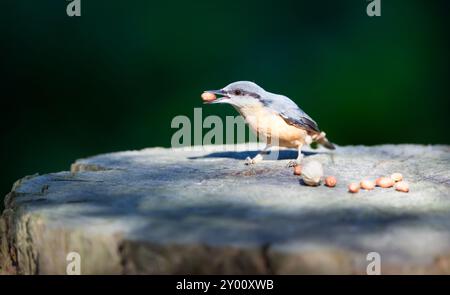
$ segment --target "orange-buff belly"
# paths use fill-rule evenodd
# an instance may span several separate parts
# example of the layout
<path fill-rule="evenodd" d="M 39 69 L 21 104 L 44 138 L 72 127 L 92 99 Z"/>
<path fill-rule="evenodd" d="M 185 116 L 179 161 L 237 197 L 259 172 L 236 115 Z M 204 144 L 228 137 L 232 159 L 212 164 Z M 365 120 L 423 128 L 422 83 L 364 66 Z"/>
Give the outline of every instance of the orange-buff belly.
<path fill-rule="evenodd" d="M 305 144 L 305 140 L 308 135 L 306 131 L 291 125 L 287 124 L 285 120 L 277 114 L 270 111 L 261 106 L 251 107 L 241 108 L 239 111 L 254 132 L 263 140 L 272 145 L 291 148 L 298 147 Z"/>

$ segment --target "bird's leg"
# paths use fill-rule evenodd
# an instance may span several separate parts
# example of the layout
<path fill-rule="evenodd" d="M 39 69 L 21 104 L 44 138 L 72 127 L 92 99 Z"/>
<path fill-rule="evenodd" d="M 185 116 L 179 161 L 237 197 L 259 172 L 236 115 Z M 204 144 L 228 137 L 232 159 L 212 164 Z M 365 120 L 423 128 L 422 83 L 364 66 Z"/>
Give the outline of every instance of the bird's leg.
<path fill-rule="evenodd" d="M 247 157 L 245 161 L 246 166 L 247 165 L 250 165 L 255 164 L 262 161 L 263 159 L 263 155 L 268 154 L 271 147 L 271 146 L 272 145 L 268 144 L 263 148 L 263 150 L 258 153 L 254 158 Z"/>
<path fill-rule="evenodd" d="M 298 156 L 296 160 L 292 161 L 291 160 L 288 164 L 288 167 L 293 167 L 301 164 L 304 155 L 302 154 L 301 150 L 303 146 L 303 144 L 300 144 L 298 147 Z"/>

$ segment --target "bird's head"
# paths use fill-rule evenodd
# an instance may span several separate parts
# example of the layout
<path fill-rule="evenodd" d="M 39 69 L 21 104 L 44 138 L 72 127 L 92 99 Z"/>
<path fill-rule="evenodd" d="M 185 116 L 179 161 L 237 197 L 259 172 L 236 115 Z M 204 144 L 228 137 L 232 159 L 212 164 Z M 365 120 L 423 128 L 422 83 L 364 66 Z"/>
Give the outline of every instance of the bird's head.
<path fill-rule="evenodd" d="M 240 81 L 238 82 L 234 82 L 219 90 L 210 90 L 204 92 L 212 93 L 219 96 L 218 98 L 208 103 L 227 103 L 239 108 L 244 107 L 260 104 L 262 99 L 266 93 L 264 89 L 252 82 L 244 81 Z"/>

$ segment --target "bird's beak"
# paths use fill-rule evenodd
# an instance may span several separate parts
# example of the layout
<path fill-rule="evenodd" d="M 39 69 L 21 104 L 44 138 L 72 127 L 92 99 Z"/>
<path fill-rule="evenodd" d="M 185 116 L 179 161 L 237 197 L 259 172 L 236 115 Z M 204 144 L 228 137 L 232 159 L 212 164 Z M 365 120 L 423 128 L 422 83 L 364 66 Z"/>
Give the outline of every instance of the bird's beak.
<path fill-rule="evenodd" d="M 205 102 L 208 104 L 223 103 L 227 103 L 230 101 L 230 97 L 228 95 L 225 90 L 219 89 L 221 90 L 208 90 L 204 92 L 209 93 L 211 93 L 217 95 L 215 96 L 219 96 L 214 100 L 209 102 Z"/>

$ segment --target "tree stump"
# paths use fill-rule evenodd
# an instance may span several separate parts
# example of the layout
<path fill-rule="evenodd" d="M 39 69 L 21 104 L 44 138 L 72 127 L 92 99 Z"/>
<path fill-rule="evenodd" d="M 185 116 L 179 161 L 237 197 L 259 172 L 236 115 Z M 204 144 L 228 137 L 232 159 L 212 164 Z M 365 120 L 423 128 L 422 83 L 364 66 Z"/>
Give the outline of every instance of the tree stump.
<path fill-rule="evenodd" d="M 315 159 L 323 164 L 326 175 L 334 175 L 338 181 L 336 188 L 304 186 L 286 165 L 289 160 L 296 157 L 296 151 L 280 151 L 281 160 L 270 160 L 251 166 L 244 166 L 244 158 L 255 155 L 255 146 L 238 145 L 199 147 L 193 150 L 154 148 L 101 155 L 76 161 L 70 171 L 30 176 L 18 181 L 5 199 L 5 209 L 0 220 L 0 272 L 26 274 L 65 274 L 68 265 L 67 254 L 73 252 L 80 254 L 81 274 L 366 274 L 369 253 L 376 252 L 381 256 L 381 274 L 450 274 L 450 146 L 394 145 L 338 147 L 334 153 L 320 149 L 306 153 L 305 161 Z M 347 184 L 389 175 L 400 171 L 410 184 L 409 194 L 380 188 L 355 194 L 348 193 Z"/>

